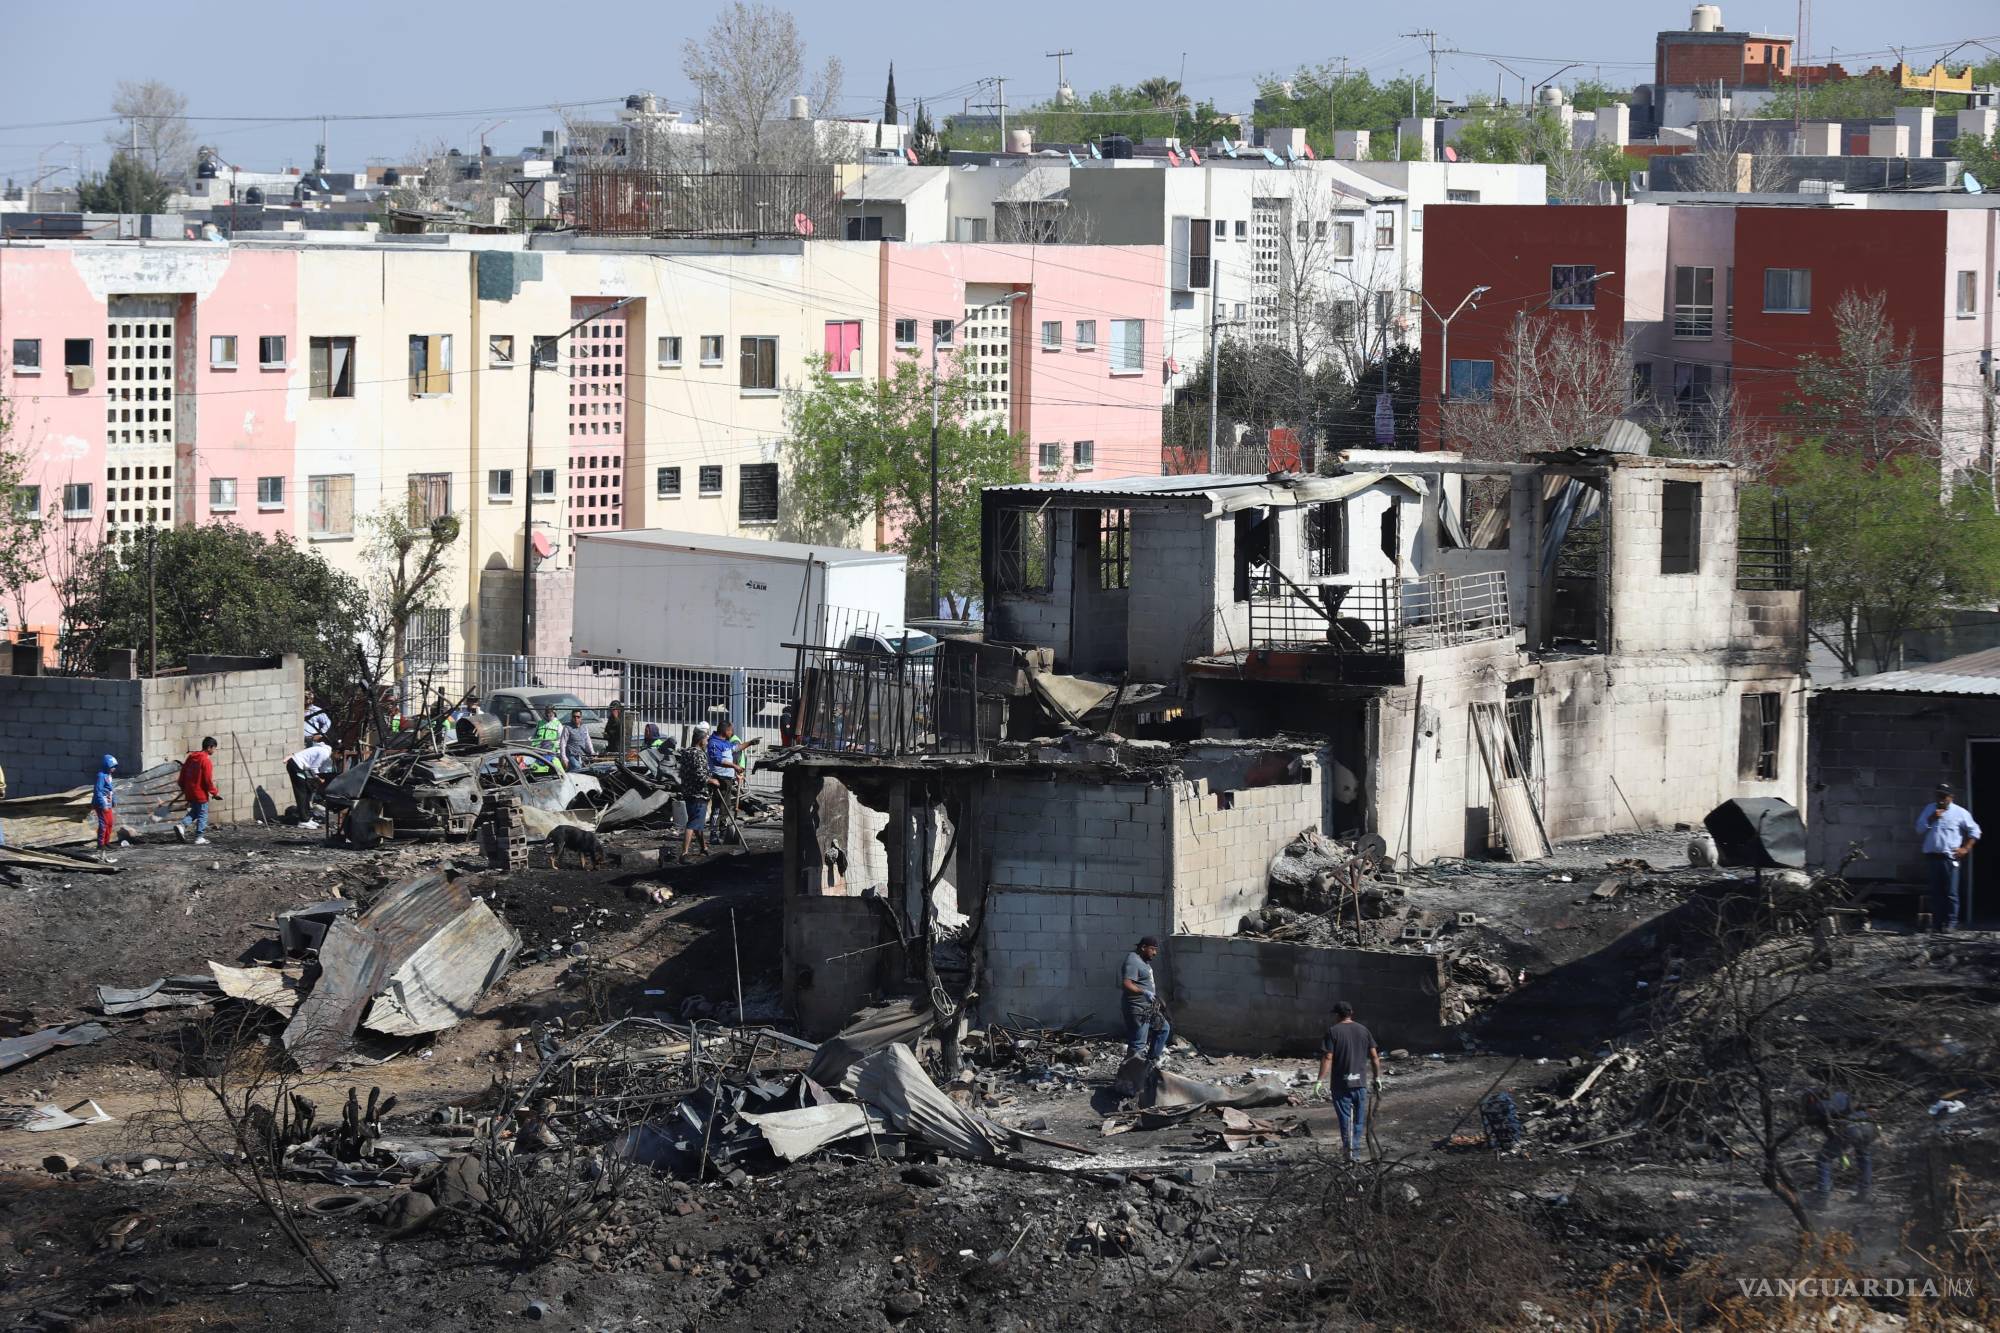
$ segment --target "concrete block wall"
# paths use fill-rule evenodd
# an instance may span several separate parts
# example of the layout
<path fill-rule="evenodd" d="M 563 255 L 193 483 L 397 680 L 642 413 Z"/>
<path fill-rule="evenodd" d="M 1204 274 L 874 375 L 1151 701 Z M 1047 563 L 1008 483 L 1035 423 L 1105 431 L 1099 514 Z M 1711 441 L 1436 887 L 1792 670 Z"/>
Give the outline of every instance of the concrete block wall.
<path fill-rule="evenodd" d="M 1205 1049 L 1309 1055 L 1316 1053 L 1334 1001 L 1346 998 L 1382 1047 L 1434 1047 L 1443 1036 L 1439 998 L 1443 989 L 1443 962 L 1438 956 L 1385 951 L 1321 948 L 1259 940 L 1181 934 L 1168 939 L 1165 957 L 1170 965 L 1169 1003 L 1180 1029 Z"/>
<path fill-rule="evenodd" d="M 214 761 L 221 799 L 211 804 L 210 819 L 221 824 L 252 820 L 259 791 L 266 793 L 280 810 L 290 802 L 284 760 L 302 747 L 301 722 L 304 711 L 303 661 L 293 655 L 276 668 L 154 678 L 141 682 L 143 714 L 139 754 L 125 761 L 129 772 L 163 762 L 178 762 L 210 735 L 219 741 Z"/>
<path fill-rule="evenodd" d="M 871 948 L 893 938 L 882 911 L 858 898 L 793 895 L 786 900 L 784 989 L 807 1036 L 820 1040 L 839 1030 L 849 1015 L 877 997 L 889 975 L 884 970 L 896 958 L 898 950 Z"/>
<path fill-rule="evenodd" d="M 994 596 L 987 610 L 988 634 L 994 641 L 1050 648 L 1054 653 L 1058 670 L 1068 671 L 1071 645 L 1072 599 L 1075 552 L 1074 536 L 1076 515 L 1066 510 L 1049 510 L 1051 586 L 1048 590 Z M 1094 511 L 1086 517 L 1094 520 Z"/>
<path fill-rule="evenodd" d="M 1519 653 L 1513 640 L 1494 640 L 1412 654 L 1405 672 L 1410 684 L 1385 690 L 1375 714 L 1375 733 L 1367 745 L 1373 761 L 1365 786 L 1372 809 L 1368 824 L 1386 839 L 1392 853 L 1407 852 L 1421 862 L 1440 856 L 1480 855 L 1486 847 L 1490 788 L 1470 717 L 1474 700 L 1499 702 L 1504 696 L 1504 683 L 1517 669 Z M 1422 716 L 1435 720 L 1436 731 L 1418 736 L 1418 677 L 1422 677 Z M 1416 746 L 1413 782 L 1412 743 Z"/>
<path fill-rule="evenodd" d="M 1848 878 L 1923 883 L 1926 873 L 1913 823 L 1939 781 L 1954 783 L 1976 818 L 1986 821 L 1988 839 L 2000 836 L 2000 800 L 1968 786 L 1966 740 L 2000 736 L 2000 700 L 1829 690 L 1812 695 L 1809 752 L 1814 779 L 1807 822 L 1809 864 L 1836 866 L 1852 841 L 1863 841 L 1869 859 L 1851 865 Z"/>
<path fill-rule="evenodd" d="M 0 675 L 0 759 L 6 772 L 9 796 L 38 795 L 90 784 L 104 753 L 115 754 L 129 773 L 138 771 L 142 734 L 141 681 L 73 677 Z"/>
<path fill-rule="evenodd" d="M 1804 593 L 1797 591 L 1754 589 L 1738 589 L 1732 607 L 1730 639 L 1737 648 L 1788 663 L 1802 662 L 1805 649 L 1802 628 Z"/>
<path fill-rule="evenodd" d="M 1053 1024 L 1084 1018 L 1098 1031 L 1119 1029 L 1117 970 L 1141 935 L 1165 936 L 1171 928 L 1170 852 L 1173 788 L 1139 782 L 1112 783 L 1001 774 L 992 779 L 982 801 L 981 841 L 987 852 L 987 1012 L 1029 1014 Z"/>
<path fill-rule="evenodd" d="M 1728 646 L 1732 620 L 1726 610 L 1734 599 L 1737 556 L 1738 501 L 1734 474 L 1724 470 L 1697 468 L 1620 468 L 1610 470 L 1607 499 L 1611 540 L 1612 652 L 1720 650 Z M 1693 574 L 1661 574 L 1662 496 L 1665 482 L 1693 482 L 1702 485 L 1698 569 Z"/>
<path fill-rule="evenodd" d="M 1221 792 L 1211 790 L 1207 781 L 1193 781 L 1177 788 L 1173 811 L 1172 868 L 1174 930 L 1183 934 L 1233 935 L 1244 913 L 1262 906 L 1268 894 L 1268 868 L 1271 858 L 1302 830 L 1320 827 L 1321 815 L 1320 768 L 1311 763 L 1308 780 Z"/>
<path fill-rule="evenodd" d="M 1233 546 L 1233 528 L 1203 519 L 1203 508 L 1193 505 L 1160 511 L 1134 511 L 1131 518 L 1133 554 L 1128 627 L 1128 660 L 1134 680 L 1167 681 L 1178 679 L 1185 660 L 1215 651 L 1225 641 L 1241 647 L 1247 634 L 1247 604 L 1234 604 L 1230 551 Z"/>

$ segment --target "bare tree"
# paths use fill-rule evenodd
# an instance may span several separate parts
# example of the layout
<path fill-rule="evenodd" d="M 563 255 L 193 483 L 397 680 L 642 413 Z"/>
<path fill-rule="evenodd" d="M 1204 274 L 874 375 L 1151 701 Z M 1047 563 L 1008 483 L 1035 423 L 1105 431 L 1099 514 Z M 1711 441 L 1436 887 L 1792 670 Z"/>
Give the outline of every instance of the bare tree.
<path fill-rule="evenodd" d="M 1945 425 L 1940 401 L 1918 381 L 1917 367 L 1920 363 L 1913 336 L 1901 337 L 1888 317 L 1884 293 L 1849 291 L 1839 296 L 1834 307 L 1836 349 L 1833 357 L 1802 356 L 1796 376 L 1797 399 L 1790 405 L 1804 435 L 1820 437 L 1874 465 L 1892 457 L 1915 453 L 1937 462 L 1945 453 Z"/>
<path fill-rule="evenodd" d="M 435 139 L 419 145 L 411 151 L 401 182 L 387 194 L 387 203 L 392 209 L 429 213 L 461 210 L 481 221 L 494 221 L 493 203 L 500 198 L 512 199 L 501 174 L 482 159 L 455 152 L 447 140 Z"/>
<path fill-rule="evenodd" d="M 10 399 L 0 394 L 0 595 L 12 610 L 16 628 L 24 628 L 28 623 L 27 592 L 42 574 L 39 561 L 45 525 L 40 508 L 26 488 L 28 454 L 15 433 L 15 415 Z"/>
<path fill-rule="evenodd" d="M 106 143 L 118 150 L 132 153 L 155 174 L 178 184 L 194 165 L 195 145 L 187 114 L 186 97 L 158 80 L 128 81 L 118 83 L 111 106 L 112 113 L 126 123 L 106 131 Z"/>
<path fill-rule="evenodd" d="M 366 578 L 368 631 L 374 645 L 374 668 L 378 677 L 385 660 L 399 679 L 402 674 L 409 626 L 424 614 L 446 609 L 443 584 L 451 552 L 460 534 L 460 521 L 449 513 L 427 514 L 414 493 L 407 505 L 387 504 L 367 521 L 372 534 L 367 551 L 370 569 Z"/>
<path fill-rule="evenodd" d="M 683 72 L 700 94 L 709 158 L 712 165 L 790 168 L 831 160 L 845 145 L 820 143 L 810 119 L 829 115 L 841 91 L 842 69 L 839 59 L 831 57 L 807 79 L 804 46 L 791 13 L 761 3 L 735 0 L 719 14 L 702 39 L 689 39 L 683 47 Z M 802 126 L 788 121 L 785 111 L 789 98 L 800 93 L 808 98 L 808 123 Z"/>
<path fill-rule="evenodd" d="M 1495 362 L 1490 391 L 1480 385 L 1476 396 L 1448 397 L 1442 408 L 1441 438 L 1444 446 L 1477 458 L 1512 462 L 1533 453 L 1599 443 L 1612 423 L 1627 416 L 1632 375 L 1630 350 L 1623 341 L 1605 338 L 1586 329 L 1569 328 L 1525 313 L 1518 315 Z"/>
<path fill-rule="evenodd" d="M 1682 189 L 1697 192 L 1734 194 L 1780 188 L 1778 168 L 1766 138 L 1775 122 L 1742 117 L 1727 110 L 1719 100 L 1711 98 L 1701 100 L 1694 150 L 1682 160 L 1687 164 L 1674 177 Z"/>

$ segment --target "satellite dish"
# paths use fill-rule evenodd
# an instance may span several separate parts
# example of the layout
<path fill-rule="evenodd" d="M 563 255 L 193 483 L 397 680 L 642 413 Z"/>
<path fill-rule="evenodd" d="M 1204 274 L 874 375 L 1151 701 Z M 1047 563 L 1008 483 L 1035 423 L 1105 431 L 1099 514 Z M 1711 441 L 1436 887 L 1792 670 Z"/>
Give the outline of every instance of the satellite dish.
<path fill-rule="evenodd" d="M 1178 152 L 1173 149 L 1169 148 L 1166 155 L 1168 161 L 1171 166 L 1177 167 L 1181 165 L 1182 160 Z"/>
<path fill-rule="evenodd" d="M 810 217 L 803 213 L 796 213 L 794 219 L 795 230 L 799 235 L 809 237 L 814 234 L 814 225 Z"/>
<path fill-rule="evenodd" d="M 1454 146 L 1450 145 L 1446 145 L 1443 150 L 1445 160 L 1449 163 L 1456 163 L 1459 159 L 1458 152 Z"/>
<path fill-rule="evenodd" d="M 1963 172 L 1963 182 L 1966 192 L 1970 194 L 1983 194 L 1986 187 L 1970 172 Z"/>

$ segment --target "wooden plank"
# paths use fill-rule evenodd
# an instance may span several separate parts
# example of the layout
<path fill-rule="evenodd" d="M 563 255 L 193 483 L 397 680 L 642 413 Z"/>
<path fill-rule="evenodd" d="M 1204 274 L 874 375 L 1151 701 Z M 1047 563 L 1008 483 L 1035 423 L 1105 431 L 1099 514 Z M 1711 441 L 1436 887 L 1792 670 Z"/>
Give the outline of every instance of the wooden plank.
<path fill-rule="evenodd" d="M 1511 755 L 1498 705 L 1487 703 L 1471 704 L 1474 731 L 1488 776 L 1493 799 L 1492 810 L 1508 852 L 1515 861 L 1541 860 L 1550 854 L 1550 848 L 1526 784 L 1519 776 L 1508 776 L 1508 760 Z M 1517 758 L 1514 772 L 1519 772 Z"/>

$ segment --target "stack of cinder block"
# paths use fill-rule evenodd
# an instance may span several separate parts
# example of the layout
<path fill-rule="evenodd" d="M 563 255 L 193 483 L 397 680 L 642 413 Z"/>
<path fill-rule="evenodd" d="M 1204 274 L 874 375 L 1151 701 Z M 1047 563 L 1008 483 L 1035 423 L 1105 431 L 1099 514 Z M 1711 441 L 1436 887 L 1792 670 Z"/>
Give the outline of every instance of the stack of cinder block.
<path fill-rule="evenodd" d="M 483 814 L 486 824 L 484 835 L 489 864 L 495 869 L 520 870 L 526 867 L 529 854 L 529 834 L 518 794 L 509 792 L 488 795 Z"/>

